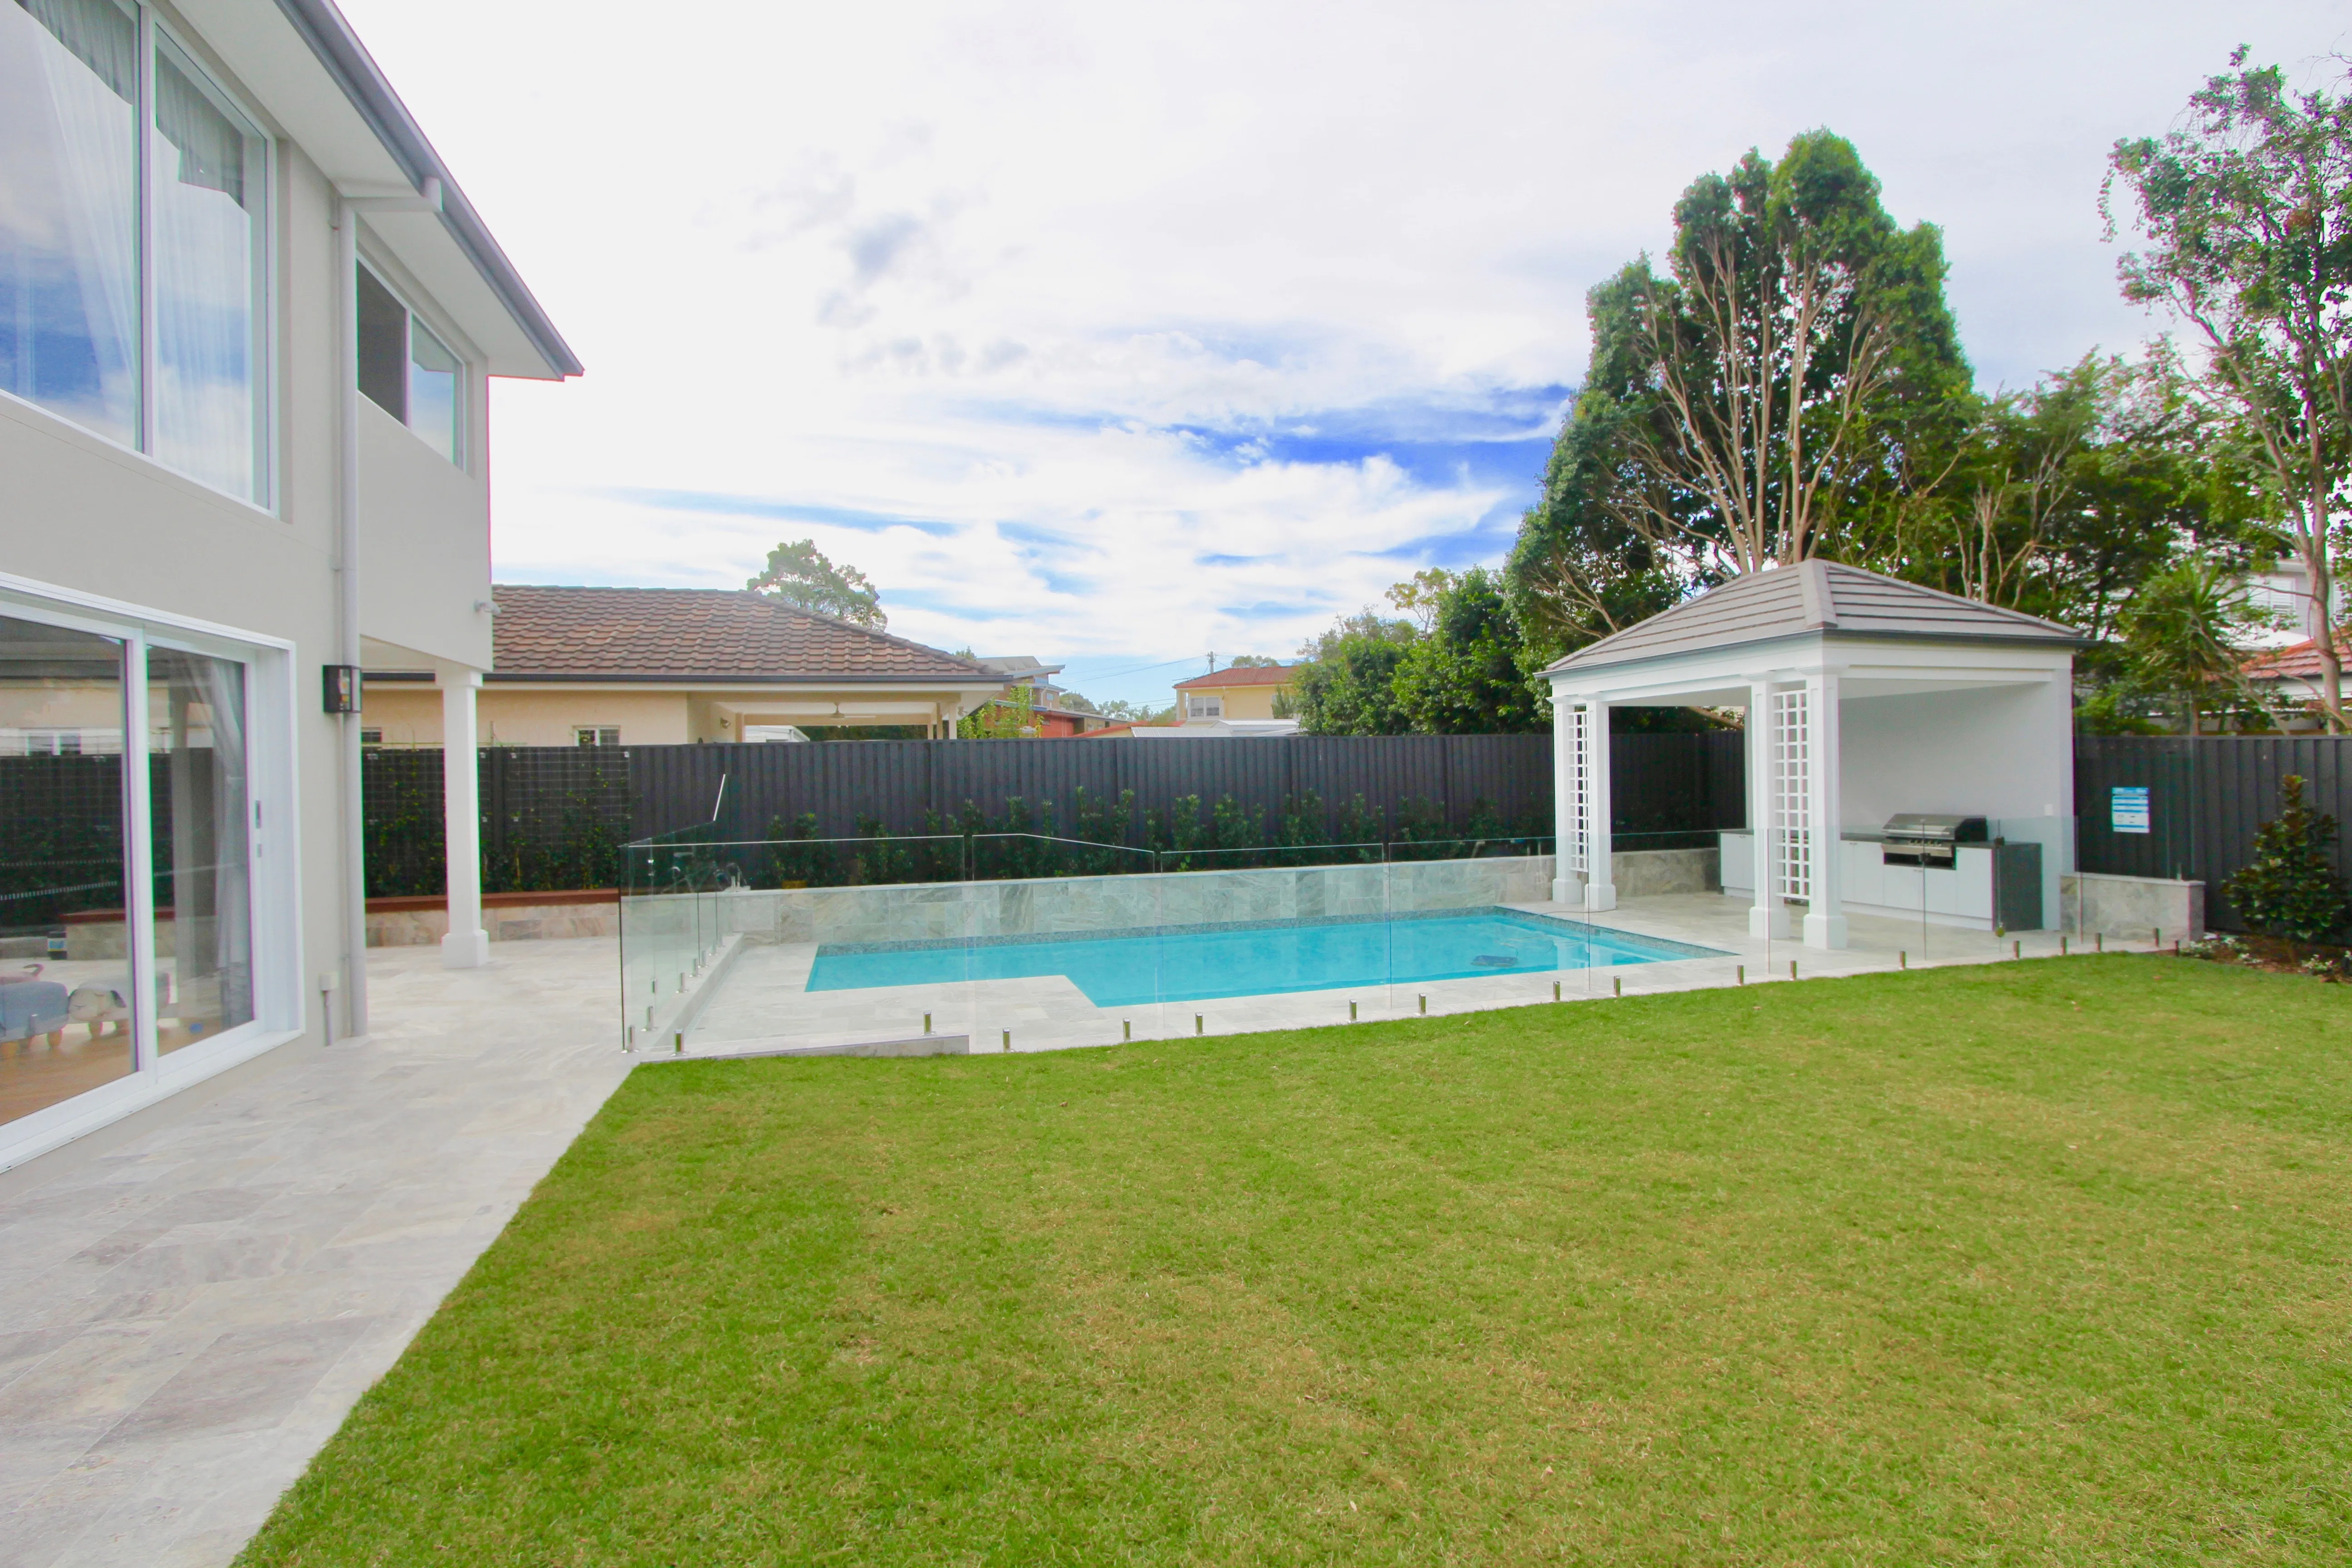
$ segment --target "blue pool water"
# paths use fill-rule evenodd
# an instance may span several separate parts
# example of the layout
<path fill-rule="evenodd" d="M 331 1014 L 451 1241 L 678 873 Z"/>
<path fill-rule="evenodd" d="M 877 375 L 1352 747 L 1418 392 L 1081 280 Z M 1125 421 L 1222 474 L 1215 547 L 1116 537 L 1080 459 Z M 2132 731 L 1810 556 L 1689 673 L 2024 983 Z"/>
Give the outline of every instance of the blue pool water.
<path fill-rule="evenodd" d="M 820 946 L 807 989 L 814 991 L 1065 975 L 1098 1007 L 1630 964 L 1719 954 L 1706 949 L 1492 907 L 1428 915 L 1178 928 L 1089 935 Z"/>

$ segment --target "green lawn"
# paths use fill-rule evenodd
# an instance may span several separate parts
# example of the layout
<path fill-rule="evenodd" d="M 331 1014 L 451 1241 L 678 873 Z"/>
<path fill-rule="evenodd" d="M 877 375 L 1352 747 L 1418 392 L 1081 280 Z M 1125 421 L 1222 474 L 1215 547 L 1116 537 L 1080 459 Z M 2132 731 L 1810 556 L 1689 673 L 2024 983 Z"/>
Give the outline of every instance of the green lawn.
<path fill-rule="evenodd" d="M 2346 1563 L 2352 1548 L 2352 989 L 2159 956 L 2116 956 L 1822 981 L 1337 1029 L 1008 1058 L 649 1065 L 635 1073 L 239 1559 L 245 1564 L 702 1564 L 963 1563 Z"/>

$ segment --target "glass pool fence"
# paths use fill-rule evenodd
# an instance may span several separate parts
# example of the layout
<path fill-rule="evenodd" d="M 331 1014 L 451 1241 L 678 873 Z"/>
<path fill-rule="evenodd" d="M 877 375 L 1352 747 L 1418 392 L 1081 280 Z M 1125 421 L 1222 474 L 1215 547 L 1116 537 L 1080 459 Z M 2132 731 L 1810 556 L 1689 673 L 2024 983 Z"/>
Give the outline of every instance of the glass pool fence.
<path fill-rule="evenodd" d="M 1718 951 L 1608 930 L 1538 907 L 1553 897 L 1554 840 L 1523 836 L 1328 844 L 1134 846 L 1025 832 L 734 839 L 699 826 L 627 847 L 621 903 L 622 1038 L 629 1050 L 675 1055 L 762 1051 L 886 1054 L 1018 1050 L 1357 1021 L 1455 1009 L 1470 985 L 1486 1005 L 1611 992 L 1612 969 L 1727 956 Z M 1711 835 L 1617 836 L 1617 849 L 1699 847 Z"/>

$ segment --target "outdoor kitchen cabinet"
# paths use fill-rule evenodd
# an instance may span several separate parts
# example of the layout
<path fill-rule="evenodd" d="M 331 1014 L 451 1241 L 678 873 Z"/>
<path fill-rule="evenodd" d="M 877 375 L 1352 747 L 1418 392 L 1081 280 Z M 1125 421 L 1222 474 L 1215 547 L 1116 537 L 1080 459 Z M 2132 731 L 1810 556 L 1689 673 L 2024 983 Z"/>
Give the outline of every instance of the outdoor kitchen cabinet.
<path fill-rule="evenodd" d="M 1994 920 L 1992 845 L 1958 845 L 1952 869 L 1883 864 L 1883 842 L 1877 833 L 1856 833 L 1844 836 L 1839 844 L 1842 895 L 1848 912 L 1918 919 L 1924 903 L 1926 916 L 1943 923 L 1990 930 Z M 1727 894 L 1753 898 L 1753 838 L 1746 830 L 1721 833 L 1721 883 Z"/>

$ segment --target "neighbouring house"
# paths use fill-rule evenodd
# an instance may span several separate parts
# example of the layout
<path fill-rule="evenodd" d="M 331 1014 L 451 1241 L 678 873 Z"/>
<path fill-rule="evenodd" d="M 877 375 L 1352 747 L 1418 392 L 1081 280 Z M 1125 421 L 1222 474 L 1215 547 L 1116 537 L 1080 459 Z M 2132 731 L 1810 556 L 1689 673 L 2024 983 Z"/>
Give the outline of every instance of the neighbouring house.
<path fill-rule="evenodd" d="M 2325 728 L 2320 710 L 2324 679 L 2319 647 L 2315 639 L 2308 637 L 2290 645 L 2263 651 L 2241 666 L 2244 679 L 2289 732 L 2314 732 Z M 2352 634 L 2338 631 L 2337 654 L 2345 669 L 2344 681 L 2347 697 L 2352 697 Z"/>
<path fill-rule="evenodd" d="M 1256 667 L 1244 666 L 1209 673 L 1175 684 L 1179 720 L 1171 722 L 1109 726 L 1093 732 L 1104 738 L 1130 738 L 1139 740 L 1242 738 L 1279 738 L 1297 734 L 1301 729 L 1296 718 L 1276 715 L 1276 700 L 1294 690 L 1297 668 L 1287 666 Z"/>
<path fill-rule="evenodd" d="M 1209 673 L 1177 683 L 1174 688 L 1181 719 L 1187 725 L 1205 721 L 1273 721 L 1288 717 L 1276 711 L 1277 700 L 1295 696 L 1297 669 L 1296 666 L 1244 666 Z"/>
<path fill-rule="evenodd" d="M 2287 555 L 2272 562 L 2266 570 L 2248 574 L 2242 580 L 2248 597 L 2255 608 L 2269 617 L 2273 624 L 2253 630 L 2244 637 L 2247 647 L 2283 649 L 2295 644 L 2309 644 L 2318 636 L 2322 626 L 2331 621 L 2340 625 L 2344 617 L 2344 585 L 2339 582 L 2331 584 L 2332 616 L 2321 616 L 2317 595 L 2311 590 L 2309 574 L 2298 558 Z"/>
<path fill-rule="evenodd" d="M 488 378 L 564 379 L 582 367 L 330 0 L 21 0 L 0 7 L 0 1166 L 31 1156 L 272 1047 L 366 1027 L 358 671 L 362 665 L 425 671 L 424 700 L 470 742 L 475 688 L 491 663 Z M 448 771 L 449 963 L 484 961 L 471 760 Z"/>
<path fill-rule="evenodd" d="M 1003 676 L 1014 688 L 1028 688 L 1030 706 L 1029 726 L 1037 738 L 1066 738 L 1084 734 L 1103 727 L 1109 721 L 1092 710 L 1066 706 L 1067 690 L 1051 680 L 1066 667 L 1045 664 L 1031 656 L 983 656 L 976 661 L 986 668 Z"/>
<path fill-rule="evenodd" d="M 683 744 L 791 737 L 774 731 L 801 727 L 919 727 L 928 735 L 951 737 L 955 721 L 1004 691 L 1006 678 L 971 659 L 744 591 L 500 584 L 495 590 L 495 658 L 478 700 L 483 743 L 529 746 Z M 386 664 L 368 670 L 362 723 L 373 744 L 438 747 L 445 737 L 426 672 Z"/>

